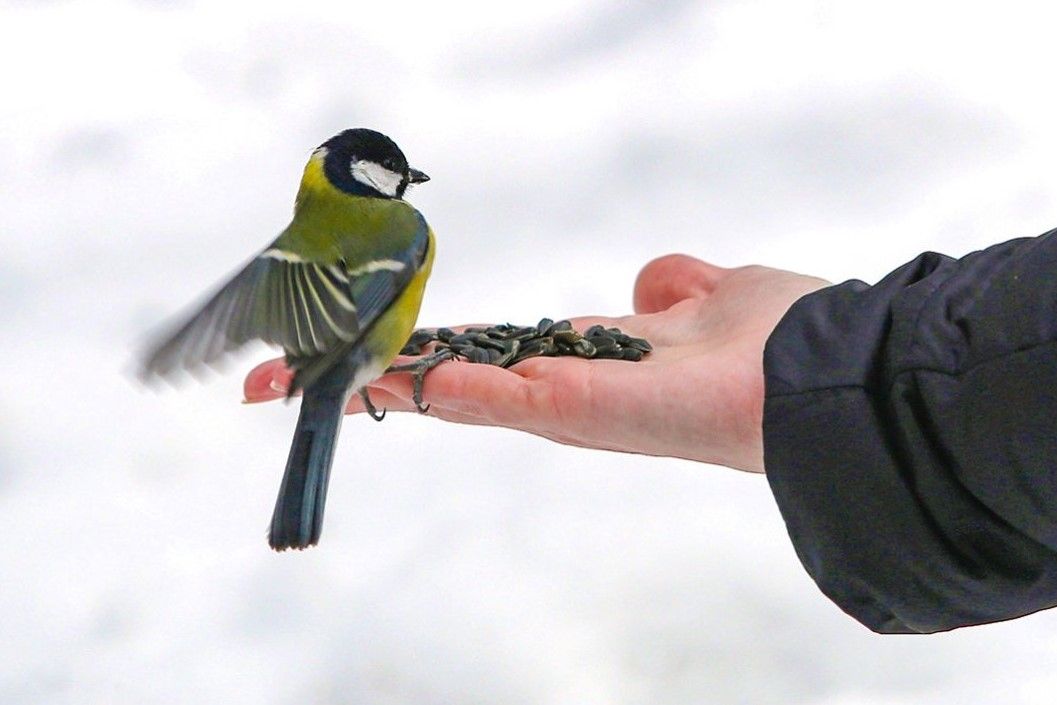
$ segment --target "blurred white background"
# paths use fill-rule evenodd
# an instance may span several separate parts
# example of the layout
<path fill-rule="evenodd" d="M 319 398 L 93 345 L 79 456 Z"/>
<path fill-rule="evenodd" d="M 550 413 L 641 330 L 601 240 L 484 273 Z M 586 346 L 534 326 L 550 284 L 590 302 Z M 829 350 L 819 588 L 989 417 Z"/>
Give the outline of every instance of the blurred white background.
<path fill-rule="evenodd" d="M 422 325 L 627 313 L 636 270 L 653 256 L 681 250 L 727 265 L 759 262 L 829 277 L 874 280 L 927 248 L 955 255 L 1057 225 L 1057 96 L 1053 78 L 1055 9 L 1043 2 L 818 1 L 624 2 L 29 2 L 0 3 L 0 303 L 5 373 L 0 420 L 0 703 L 300 703 L 612 705 L 716 703 L 1049 703 L 1057 687 L 1057 613 L 927 638 L 878 638 L 845 616 L 819 593 L 797 563 L 764 479 L 695 463 L 570 449 L 511 432 L 452 426 L 410 415 L 348 419 L 339 445 L 322 546 L 304 553 L 272 554 L 264 538 L 296 415 L 294 405 L 240 406 L 242 375 L 269 351 L 250 351 L 205 384 L 160 394 L 142 390 L 125 372 L 142 337 L 240 264 L 286 224 L 301 168 L 311 149 L 341 128 L 369 125 L 390 134 L 434 181 L 412 194 L 441 240 Z"/>

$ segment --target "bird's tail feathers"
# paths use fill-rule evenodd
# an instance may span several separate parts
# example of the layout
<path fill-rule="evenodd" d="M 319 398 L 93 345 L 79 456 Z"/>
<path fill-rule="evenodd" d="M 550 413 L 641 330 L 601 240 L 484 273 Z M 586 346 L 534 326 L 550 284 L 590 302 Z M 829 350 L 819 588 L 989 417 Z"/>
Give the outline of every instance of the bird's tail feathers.
<path fill-rule="evenodd" d="M 290 548 L 302 549 L 317 543 L 320 538 L 328 483 L 336 442 L 346 403 L 346 396 L 340 391 L 330 389 L 319 391 L 310 389 L 305 391 L 289 456 L 270 526 L 269 543 L 273 549 L 280 551 Z"/>

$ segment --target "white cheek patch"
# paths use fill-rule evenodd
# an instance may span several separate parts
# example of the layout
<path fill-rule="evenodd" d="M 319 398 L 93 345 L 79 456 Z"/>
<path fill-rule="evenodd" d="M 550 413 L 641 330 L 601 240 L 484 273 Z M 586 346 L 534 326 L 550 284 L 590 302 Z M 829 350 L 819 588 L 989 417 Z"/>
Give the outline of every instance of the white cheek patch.
<path fill-rule="evenodd" d="M 395 197 L 404 176 L 385 168 L 376 162 L 361 160 L 352 164 L 351 173 L 354 179 L 389 197 Z"/>

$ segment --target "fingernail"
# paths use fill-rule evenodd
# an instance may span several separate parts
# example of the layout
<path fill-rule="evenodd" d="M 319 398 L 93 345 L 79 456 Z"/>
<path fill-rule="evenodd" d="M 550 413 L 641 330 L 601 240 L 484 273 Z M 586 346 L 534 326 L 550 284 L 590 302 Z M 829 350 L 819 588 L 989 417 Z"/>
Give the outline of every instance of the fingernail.
<path fill-rule="evenodd" d="M 250 378 L 244 386 L 243 395 L 243 404 L 253 404 L 275 400 L 286 396 L 287 392 L 277 381 L 259 378 Z"/>

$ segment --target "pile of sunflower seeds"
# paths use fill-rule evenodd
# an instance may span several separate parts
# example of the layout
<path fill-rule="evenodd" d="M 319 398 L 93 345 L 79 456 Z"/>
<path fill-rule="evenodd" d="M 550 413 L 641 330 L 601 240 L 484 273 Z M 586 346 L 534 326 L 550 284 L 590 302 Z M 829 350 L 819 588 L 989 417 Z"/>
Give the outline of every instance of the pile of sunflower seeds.
<path fill-rule="evenodd" d="M 491 364 L 506 368 L 531 357 L 572 355 L 588 359 L 606 359 L 638 361 L 653 348 L 646 339 L 628 336 L 617 328 L 593 325 L 582 333 L 575 331 L 569 320 L 554 321 L 545 317 L 535 326 L 516 326 L 508 323 L 484 327 L 470 327 L 459 333 L 447 328 L 415 330 L 401 353 L 405 355 L 420 355 L 424 346 L 436 342 L 436 353 L 447 353 L 474 363 Z"/>

